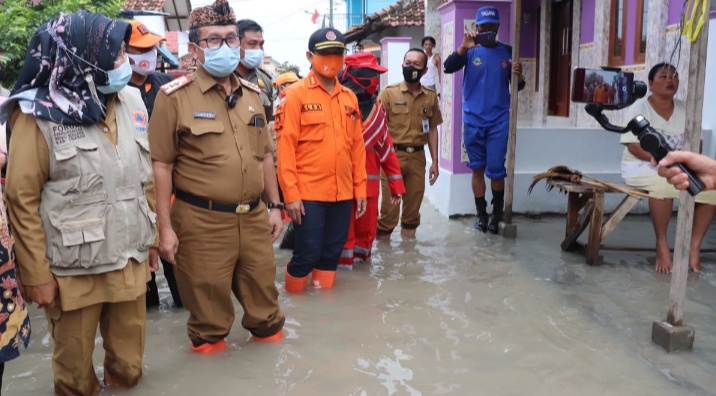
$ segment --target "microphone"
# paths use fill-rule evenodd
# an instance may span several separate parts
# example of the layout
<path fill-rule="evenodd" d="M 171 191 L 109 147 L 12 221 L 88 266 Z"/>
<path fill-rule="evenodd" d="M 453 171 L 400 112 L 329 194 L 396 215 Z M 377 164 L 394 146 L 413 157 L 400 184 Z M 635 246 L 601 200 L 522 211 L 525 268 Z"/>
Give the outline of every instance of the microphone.
<path fill-rule="evenodd" d="M 229 108 L 229 109 L 233 109 L 236 106 L 237 102 L 237 96 L 233 93 L 226 96 L 225 100 Z"/>

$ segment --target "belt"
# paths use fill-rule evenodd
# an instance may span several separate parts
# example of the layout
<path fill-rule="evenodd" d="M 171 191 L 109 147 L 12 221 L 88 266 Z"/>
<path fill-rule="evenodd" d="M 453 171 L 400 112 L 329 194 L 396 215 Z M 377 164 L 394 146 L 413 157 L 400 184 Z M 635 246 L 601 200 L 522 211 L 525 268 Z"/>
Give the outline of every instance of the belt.
<path fill-rule="evenodd" d="M 190 204 L 201 208 L 214 211 L 241 214 L 247 213 L 254 209 L 259 205 L 260 201 L 259 199 L 247 203 L 239 204 L 223 204 L 204 199 L 184 191 L 176 189 L 175 197 Z"/>
<path fill-rule="evenodd" d="M 398 144 L 394 145 L 394 146 L 397 151 L 402 151 L 410 153 L 422 151 L 424 150 L 424 146 L 414 146 L 396 145 Z"/>

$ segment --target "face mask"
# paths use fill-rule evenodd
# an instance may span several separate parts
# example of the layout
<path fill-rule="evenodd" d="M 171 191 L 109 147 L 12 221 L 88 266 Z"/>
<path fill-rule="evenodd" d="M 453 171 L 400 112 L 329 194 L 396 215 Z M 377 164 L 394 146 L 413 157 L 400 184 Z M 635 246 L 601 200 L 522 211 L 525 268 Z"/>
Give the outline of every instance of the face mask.
<path fill-rule="evenodd" d="M 497 45 L 497 32 L 491 31 L 486 32 L 478 33 L 474 40 L 475 44 L 482 46 L 491 47 Z"/>
<path fill-rule="evenodd" d="M 235 70 L 239 63 L 240 57 L 239 48 L 232 48 L 224 44 L 220 47 L 215 49 L 203 49 L 199 47 L 205 54 L 205 63 L 202 65 L 207 72 L 213 76 L 221 78 L 229 76 Z"/>
<path fill-rule="evenodd" d="M 344 55 L 318 55 L 314 54 L 312 61 L 312 66 L 315 71 L 320 75 L 326 78 L 332 79 L 336 77 L 344 65 L 345 59 Z"/>
<path fill-rule="evenodd" d="M 125 62 L 118 68 L 112 70 L 107 72 L 109 85 L 103 86 L 98 86 L 97 90 L 104 94 L 108 94 L 115 93 L 123 89 L 127 85 L 131 78 L 132 74 L 132 70 L 131 66 L 129 62 L 129 58 L 126 58 Z"/>
<path fill-rule="evenodd" d="M 421 77 L 422 71 L 425 69 L 418 69 L 412 66 L 403 66 L 403 74 L 404 80 L 408 83 L 415 83 L 419 81 Z"/>
<path fill-rule="evenodd" d="M 245 49 L 244 52 L 244 58 L 240 60 L 242 65 L 249 69 L 255 69 L 262 65 L 264 54 L 263 50 L 257 49 Z"/>
<path fill-rule="evenodd" d="M 350 78 L 354 84 L 363 89 L 368 95 L 368 96 L 372 96 L 376 93 L 379 81 L 377 76 L 371 77 L 357 77 L 350 73 L 348 73 L 348 69 L 345 69 L 343 74 L 341 80 L 344 81 L 346 77 Z"/>
<path fill-rule="evenodd" d="M 152 47 L 152 50 L 142 54 L 127 54 L 130 59 L 134 62 L 131 66 L 132 70 L 136 73 L 146 76 L 153 74 L 155 72 L 157 61 L 157 49 Z"/>

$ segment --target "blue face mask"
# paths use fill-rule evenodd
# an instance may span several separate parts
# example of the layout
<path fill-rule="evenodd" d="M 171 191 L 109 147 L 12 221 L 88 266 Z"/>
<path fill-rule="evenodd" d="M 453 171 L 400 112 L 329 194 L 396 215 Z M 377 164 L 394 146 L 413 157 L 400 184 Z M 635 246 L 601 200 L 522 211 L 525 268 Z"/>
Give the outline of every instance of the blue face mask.
<path fill-rule="evenodd" d="M 221 78 L 229 76 L 235 70 L 239 63 L 240 59 L 239 48 L 232 48 L 224 44 L 220 47 L 215 49 L 203 49 L 199 47 L 205 53 L 205 61 L 202 65 L 206 71 L 215 77 Z"/>
<path fill-rule="evenodd" d="M 263 50 L 257 49 L 245 49 L 244 52 L 244 57 L 241 62 L 246 68 L 250 69 L 254 69 L 258 68 L 262 64 L 264 56 Z"/>
<path fill-rule="evenodd" d="M 132 74 L 132 70 L 131 66 L 129 62 L 129 58 L 127 56 L 126 60 L 120 67 L 107 72 L 109 85 L 104 86 L 100 86 L 96 87 L 98 91 L 104 94 L 109 94 L 118 92 L 124 88 L 129 82 L 131 78 Z"/>

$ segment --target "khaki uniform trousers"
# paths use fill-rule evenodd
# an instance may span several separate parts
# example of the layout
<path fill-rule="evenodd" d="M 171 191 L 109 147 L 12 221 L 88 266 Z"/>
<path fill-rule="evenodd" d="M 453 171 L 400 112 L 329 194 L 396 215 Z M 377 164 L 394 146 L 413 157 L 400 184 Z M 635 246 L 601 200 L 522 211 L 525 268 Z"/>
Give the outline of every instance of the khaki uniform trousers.
<path fill-rule="evenodd" d="M 116 303 L 101 303 L 70 311 L 62 311 L 60 306 L 45 311 L 48 322 L 48 330 L 53 339 L 54 347 L 52 360 L 55 394 L 61 396 L 70 395 L 74 396 L 97 395 L 100 390 L 100 384 L 94 370 L 92 358 L 97 328 L 99 326 L 105 352 L 104 367 L 104 377 L 106 385 L 124 388 L 135 387 L 142 375 L 142 360 L 145 346 L 146 328 L 146 303 L 144 294 L 136 300 Z"/>
<path fill-rule="evenodd" d="M 391 233 L 398 223 L 399 217 L 401 220 L 401 227 L 405 229 L 416 229 L 420 223 L 420 207 L 423 199 L 425 188 L 426 158 L 426 152 L 424 150 L 410 153 L 402 151 L 396 151 L 406 191 L 403 197 L 401 205 L 392 205 L 390 202 L 391 194 L 386 174 L 381 170 L 381 189 L 382 199 L 380 212 L 380 216 L 378 222 L 378 233 L 383 235 Z M 402 216 L 400 214 L 402 204 Z"/>
<path fill-rule="evenodd" d="M 278 305 L 278 291 L 275 285 L 275 262 L 266 206 L 262 203 L 255 209 L 245 214 L 240 214 L 212 211 L 194 206 L 177 198 L 171 210 L 172 225 L 180 243 L 176 256 L 176 278 L 183 304 L 190 312 L 187 334 L 195 346 L 206 342 L 215 343 L 225 338 L 229 333 L 235 318 L 234 306 L 231 297 L 232 291 L 244 310 L 242 326 L 258 337 L 267 337 L 275 334 L 282 328 L 285 319 Z"/>

